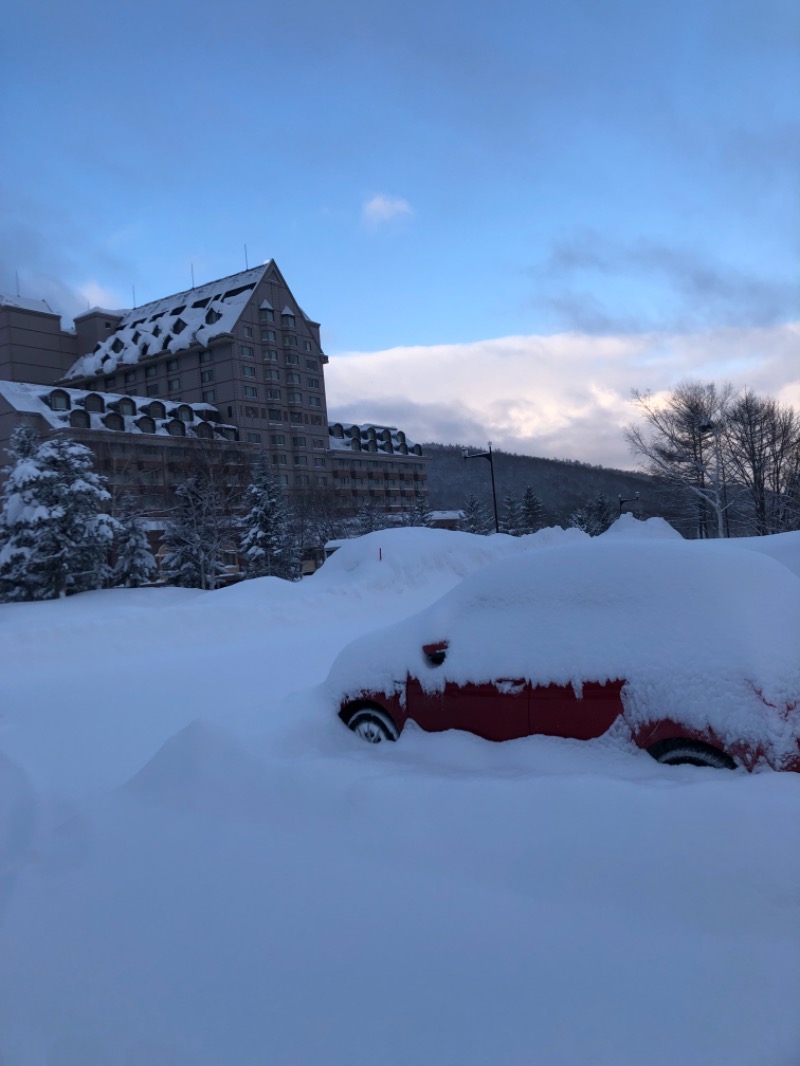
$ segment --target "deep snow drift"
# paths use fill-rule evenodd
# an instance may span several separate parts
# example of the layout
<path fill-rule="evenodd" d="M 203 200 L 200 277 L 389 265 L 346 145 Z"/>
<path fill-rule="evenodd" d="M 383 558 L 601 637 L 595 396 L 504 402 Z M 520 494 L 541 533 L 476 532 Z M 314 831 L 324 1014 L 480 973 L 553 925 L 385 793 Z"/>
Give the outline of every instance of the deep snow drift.
<path fill-rule="evenodd" d="M 376 1064 L 555 1066 L 795 1066 L 800 1056 L 800 776 L 664 767 L 605 738 L 587 743 L 534 738 L 497 745 L 460 733 L 429 735 L 409 726 L 397 745 L 366 746 L 344 728 L 326 700 L 323 682 L 336 655 L 351 639 L 410 616 L 495 559 L 589 539 L 552 530 L 520 539 L 400 529 L 347 544 L 312 578 L 293 586 L 268 578 L 212 593 L 173 589 L 96 592 L 56 602 L 0 607 L 0 1061 L 5 1066 L 225 1066 Z M 669 527 L 630 519 L 611 529 L 606 541 L 675 541 Z M 800 534 L 746 544 L 800 571 Z M 702 544 L 696 552 L 722 553 L 724 544 Z"/>

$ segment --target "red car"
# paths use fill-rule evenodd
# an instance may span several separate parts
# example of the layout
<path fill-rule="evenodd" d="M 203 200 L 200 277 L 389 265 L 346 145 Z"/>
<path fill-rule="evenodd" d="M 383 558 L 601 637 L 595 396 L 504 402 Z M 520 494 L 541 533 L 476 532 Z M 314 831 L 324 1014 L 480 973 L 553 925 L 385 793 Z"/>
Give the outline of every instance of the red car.
<path fill-rule="evenodd" d="M 662 762 L 751 769 L 760 764 L 800 772 L 800 579 L 779 563 L 753 551 L 730 549 L 709 551 L 689 542 L 580 544 L 534 551 L 489 565 L 467 579 L 436 604 L 405 622 L 354 641 L 333 665 L 328 684 L 345 725 L 370 743 L 397 739 L 409 718 L 428 731 L 463 729 L 495 742 L 538 734 L 590 740 L 614 728 Z"/>

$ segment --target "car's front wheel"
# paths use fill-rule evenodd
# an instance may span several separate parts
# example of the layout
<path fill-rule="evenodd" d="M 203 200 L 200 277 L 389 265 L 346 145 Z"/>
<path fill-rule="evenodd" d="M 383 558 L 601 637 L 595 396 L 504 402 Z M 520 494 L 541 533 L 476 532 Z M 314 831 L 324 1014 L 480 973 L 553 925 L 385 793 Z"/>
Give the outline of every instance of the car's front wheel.
<path fill-rule="evenodd" d="M 735 769 L 737 764 L 726 754 L 713 746 L 697 741 L 678 738 L 659 742 L 648 749 L 649 754 L 660 763 L 668 765 L 677 765 L 686 764 L 711 768 L 728 769 Z"/>
<path fill-rule="evenodd" d="M 348 727 L 362 739 L 370 743 L 378 743 L 397 740 L 399 733 L 395 724 L 389 716 L 378 708 L 370 706 L 356 709 L 345 719 Z"/>

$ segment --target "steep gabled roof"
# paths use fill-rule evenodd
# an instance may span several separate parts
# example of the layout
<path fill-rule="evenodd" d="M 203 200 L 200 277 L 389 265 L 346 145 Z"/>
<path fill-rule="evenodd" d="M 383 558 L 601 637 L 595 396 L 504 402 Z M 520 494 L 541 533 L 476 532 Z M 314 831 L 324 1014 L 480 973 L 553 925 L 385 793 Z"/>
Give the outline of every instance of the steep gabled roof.
<path fill-rule="evenodd" d="M 204 345 L 220 335 L 230 333 L 256 287 L 272 264 L 272 260 L 264 264 L 124 312 L 116 330 L 91 353 L 81 356 L 66 374 L 65 379 L 112 373 L 119 366 L 139 363 L 143 357 L 186 349 L 195 343 Z"/>

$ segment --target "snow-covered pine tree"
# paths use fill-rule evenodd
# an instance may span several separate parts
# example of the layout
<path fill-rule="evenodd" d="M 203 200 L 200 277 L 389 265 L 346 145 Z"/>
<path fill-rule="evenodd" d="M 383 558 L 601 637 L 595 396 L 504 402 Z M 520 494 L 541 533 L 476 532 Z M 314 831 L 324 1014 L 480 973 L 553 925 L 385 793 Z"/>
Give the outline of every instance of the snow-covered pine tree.
<path fill-rule="evenodd" d="M 525 489 L 522 502 L 520 521 L 520 531 L 524 534 L 529 534 L 537 531 L 544 526 L 544 511 L 543 504 L 533 491 L 529 484 Z"/>
<path fill-rule="evenodd" d="M 412 510 L 407 513 L 407 520 L 405 524 L 412 527 L 428 527 L 430 524 L 430 513 L 426 498 L 423 494 L 419 492 L 415 494 L 414 504 Z"/>
<path fill-rule="evenodd" d="M 601 491 L 596 498 L 587 502 L 583 507 L 579 508 L 570 516 L 569 525 L 580 529 L 592 536 L 600 535 L 607 530 L 615 519 L 613 510 L 605 494 Z"/>
<path fill-rule="evenodd" d="M 300 554 L 293 530 L 292 512 L 283 494 L 282 487 L 268 466 L 264 457 L 259 457 L 253 465 L 251 483 L 246 496 L 250 509 L 242 521 L 242 534 L 240 547 L 245 563 L 245 571 L 248 578 L 272 576 L 295 581 L 300 575 Z"/>
<path fill-rule="evenodd" d="M 20 427 L 13 433 L 9 453 L 13 461 L 8 468 L 0 509 L 0 595 L 5 601 L 53 599 L 70 593 L 100 588 L 108 575 L 107 557 L 117 528 L 116 520 L 102 510 L 110 498 L 104 479 L 94 472 L 92 452 L 85 446 L 62 436 L 40 442 L 28 427 Z"/>
<path fill-rule="evenodd" d="M 386 527 L 385 516 L 379 513 L 371 504 L 368 500 L 364 500 L 359 506 L 356 514 L 354 526 L 356 535 L 359 536 L 382 529 Z"/>
<path fill-rule="evenodd" d="M 157 562 L 150 549 L 147 535 L 140 517 L 131 511 L 132 501 L 126 498 L 123 502 L 123 511 L 118 520 L 120 528 L 115 544 L 116 560 L 112 573 L 112 582 L 115 587 L 138 587 L 154 581 L 158 571 Z"/>
<path fill-rule="evenodd" d="M 483 535 L 487 533 L 489 522 L 486 510 L 475 495 L 471 493 L 467 496 L 463 510 L 463 518 L 461 522 L 461 529 L 466 532 Z"/>
<path fill-rule="evenodd" d="M 162 570 L 173 584 L 210 590 L 216 588 L 219 579 L 225 571 L 223 555 L 232 536 L 232 522 L 225 512 L 223 497 L 216 486 L 211 471 L 199 470 L 176 489 L 177 502 L 163 535 L 162 542 L 168 550 L 162 562 Z"/>
<path fill-rule="evenodd" d="M 505 495 L 503 502 L 503 519 L 501 523 L 501 532 L 514 536 L 519 536 L 521 532 L 521 515 L 519 502 L 513 494 L 510 492 Z"/>

